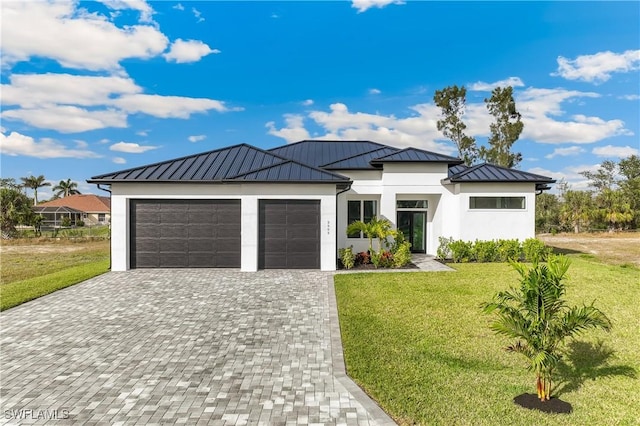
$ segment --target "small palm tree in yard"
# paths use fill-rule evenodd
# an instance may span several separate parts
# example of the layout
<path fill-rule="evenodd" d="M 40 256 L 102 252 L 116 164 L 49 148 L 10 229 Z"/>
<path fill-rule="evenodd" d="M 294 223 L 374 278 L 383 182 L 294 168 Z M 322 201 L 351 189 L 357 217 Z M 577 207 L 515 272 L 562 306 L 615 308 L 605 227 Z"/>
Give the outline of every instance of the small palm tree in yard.
<path fill-rule="evenodd" d="M 490 327 L 495 333 L 516 339 L 514 343 L 507 347 L 507 351 L 522 354 L 527 358 L 531 370 L 536 373 L 537 396 L 542 402 L 550 399 L 552 375 L 561 358 L 560 351 L 566 337 L 572 337 L 589 328 L 599 328 L 609 331 L 612 323 L 603 312 L 593 306 L 569 307 L 563 298 L 566 291 L 564 281 L 570 262 L 565 256 L 551 256 L 546 264 L 535 262 L 531 267 L 515 262 L 510 263 L 520 275 L 520 287 L 497 293 L 492 301 L 483 305 L 484 313 L 497 312 L 498 318 Z"/>

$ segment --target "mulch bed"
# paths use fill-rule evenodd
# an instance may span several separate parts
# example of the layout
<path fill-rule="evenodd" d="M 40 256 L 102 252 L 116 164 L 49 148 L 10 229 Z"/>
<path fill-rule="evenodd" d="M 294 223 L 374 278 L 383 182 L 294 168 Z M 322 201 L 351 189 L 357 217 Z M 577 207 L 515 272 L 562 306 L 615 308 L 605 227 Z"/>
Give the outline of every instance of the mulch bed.
<path fill-rule="evenodd" d="M 525 393 L 514 398 L 513 402 L 524 408 L 532 410 L 538 410 L 547 413 L 568 414 L 572 412 L 572 407 L 570 403 L 561 400 L 555 397 L 551 397 L 548 401 L 543 402 L 534 394 Z"/>

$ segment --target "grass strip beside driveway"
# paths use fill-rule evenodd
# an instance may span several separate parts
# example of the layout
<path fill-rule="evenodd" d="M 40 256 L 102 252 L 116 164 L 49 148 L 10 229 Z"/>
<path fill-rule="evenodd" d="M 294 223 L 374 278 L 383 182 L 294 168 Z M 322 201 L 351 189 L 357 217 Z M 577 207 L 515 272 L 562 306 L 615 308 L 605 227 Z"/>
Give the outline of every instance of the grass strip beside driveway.
<path fill-rule="evenodd" d="M 78 283 L 109 271 L 109 259 L 94 262 L 87 263 L 45 275 L 20 281 L 4 284 L 0 286 L 0 312 L 39 297 Z"/>
<path fill-rule="evenodd" d="M 357 274 L 335 275 L 335 286 L 347 373 L 400 424 L 449 425 L 538 425 L 637 424 L 640 404 L 640 359 L 637 351 L 640 346 L 639 322 L 640 314 L 640 273 L 639 269 L 608 265 L 573 256 L 567 283 L 567 298 L 570 305 L 594 302 L 614 322 L 611 334 L 596 330 L 588 331 L 569 342 L 557 378 L 555 395 L 572 404 L 574 411 L 571 415 L 548 414 L 527 410 L 514 404 L 513 398 L 523 393 L 535 393 L 535 375 L 527 370 L 524 359 L 503 350 L 512 341 L 495 335 L 488 327 L 494 318 L 481 312 L 480 303 L 489 301 L 496 292 L 518 284 L 518 275 L 507 263 L 455 264 L 456 272 Z"/>

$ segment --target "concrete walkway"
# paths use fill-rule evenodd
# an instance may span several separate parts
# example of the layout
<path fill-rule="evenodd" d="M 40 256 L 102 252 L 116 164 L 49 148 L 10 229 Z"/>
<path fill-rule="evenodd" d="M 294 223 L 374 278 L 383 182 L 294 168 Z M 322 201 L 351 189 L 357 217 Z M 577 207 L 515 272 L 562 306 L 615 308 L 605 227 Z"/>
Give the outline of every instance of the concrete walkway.
<path fill-rule="evenodd" d="M 421 254 L 414 253 L 412 256 L 412 262 L 422 271 L 455 271 L 454 269 L 441 263 L 437 261 L 433 255 Z"/>
<path fill-rule="evenodd" d="M 142 270 L 109 273 L 9 310 L 0 314 L 0 403 L 2 424 L 193 424 L 234 425 L 336 424 L 355 425 L 393 424 L 392 420 L 345 375 L 331 273 L 303 271 L 263 271 L 256 273 L 242 273 L 233 270 L 178 270 Z"/>

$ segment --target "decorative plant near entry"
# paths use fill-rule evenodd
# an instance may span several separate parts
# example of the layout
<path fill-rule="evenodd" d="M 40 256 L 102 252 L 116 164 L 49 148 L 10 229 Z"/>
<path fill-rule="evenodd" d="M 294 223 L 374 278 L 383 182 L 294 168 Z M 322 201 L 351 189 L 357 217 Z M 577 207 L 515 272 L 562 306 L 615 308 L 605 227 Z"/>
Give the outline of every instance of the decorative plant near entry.
<path fill-rule="evenodd" d="M 353 268 L 355 264 L 356 256 L 353 252 L 353 246 L 349 246 L 351 247 L 340 249 L 339 251 L 339 255 L 341 260 L 344 267 L 344 268 L 349 269 Z"/>
<path fill-rule="evenodd" d="M 547 265 L 535 261 L 531 267 L 515 262 L 509 262 L 520 275 L 520 287 L 501 292 L 494 296 L 493 301 L 482 305 L 485 313 L 497 312 L 498 318 L 490 327 L 497 334 L 516 339 L 514 343 L 505 349 L 510 352 L 519 353 L 525 356 L 529 362 L 531 370 L 535 371 L 538 398 L 542 401 L 550 400 L 552 374 L 560 359 L 559 351 L 565 339 L 576 335 L 589 328 L 601 328 L 609 332 L 612 324 L 604 313 L 592 305 L 579 307 L 569 307 L 563 298 L 566 290 L 563 280 L 570 265 L 569 260 L 563 256 L 549 256 Z"/>
<path fill-rule="evenodd" d="M 368 253 L 359 253 L 354 262 L 361 264 L 366 264 L 369 260 L 373 263 L 375 267 L 400 267 L 409 263 L 411 258 L 410 247 L 410 243 L 405 241 L 402 233 L 392 229 L 392 225 L 390 220 L 373 217 L 369 222 L 355 221 L 348 226 L 346 231 L 348 235 L 361 232 L 369 239 L 369 249 Z M 378 249 L 374 251 L 373 244 L 373 238 L 378 239 Z M 387 239 L 391 236 L 394 240 L 394 243 L 390 245 Z M 387 251 L 382 247 L 387 247 Z"/>

